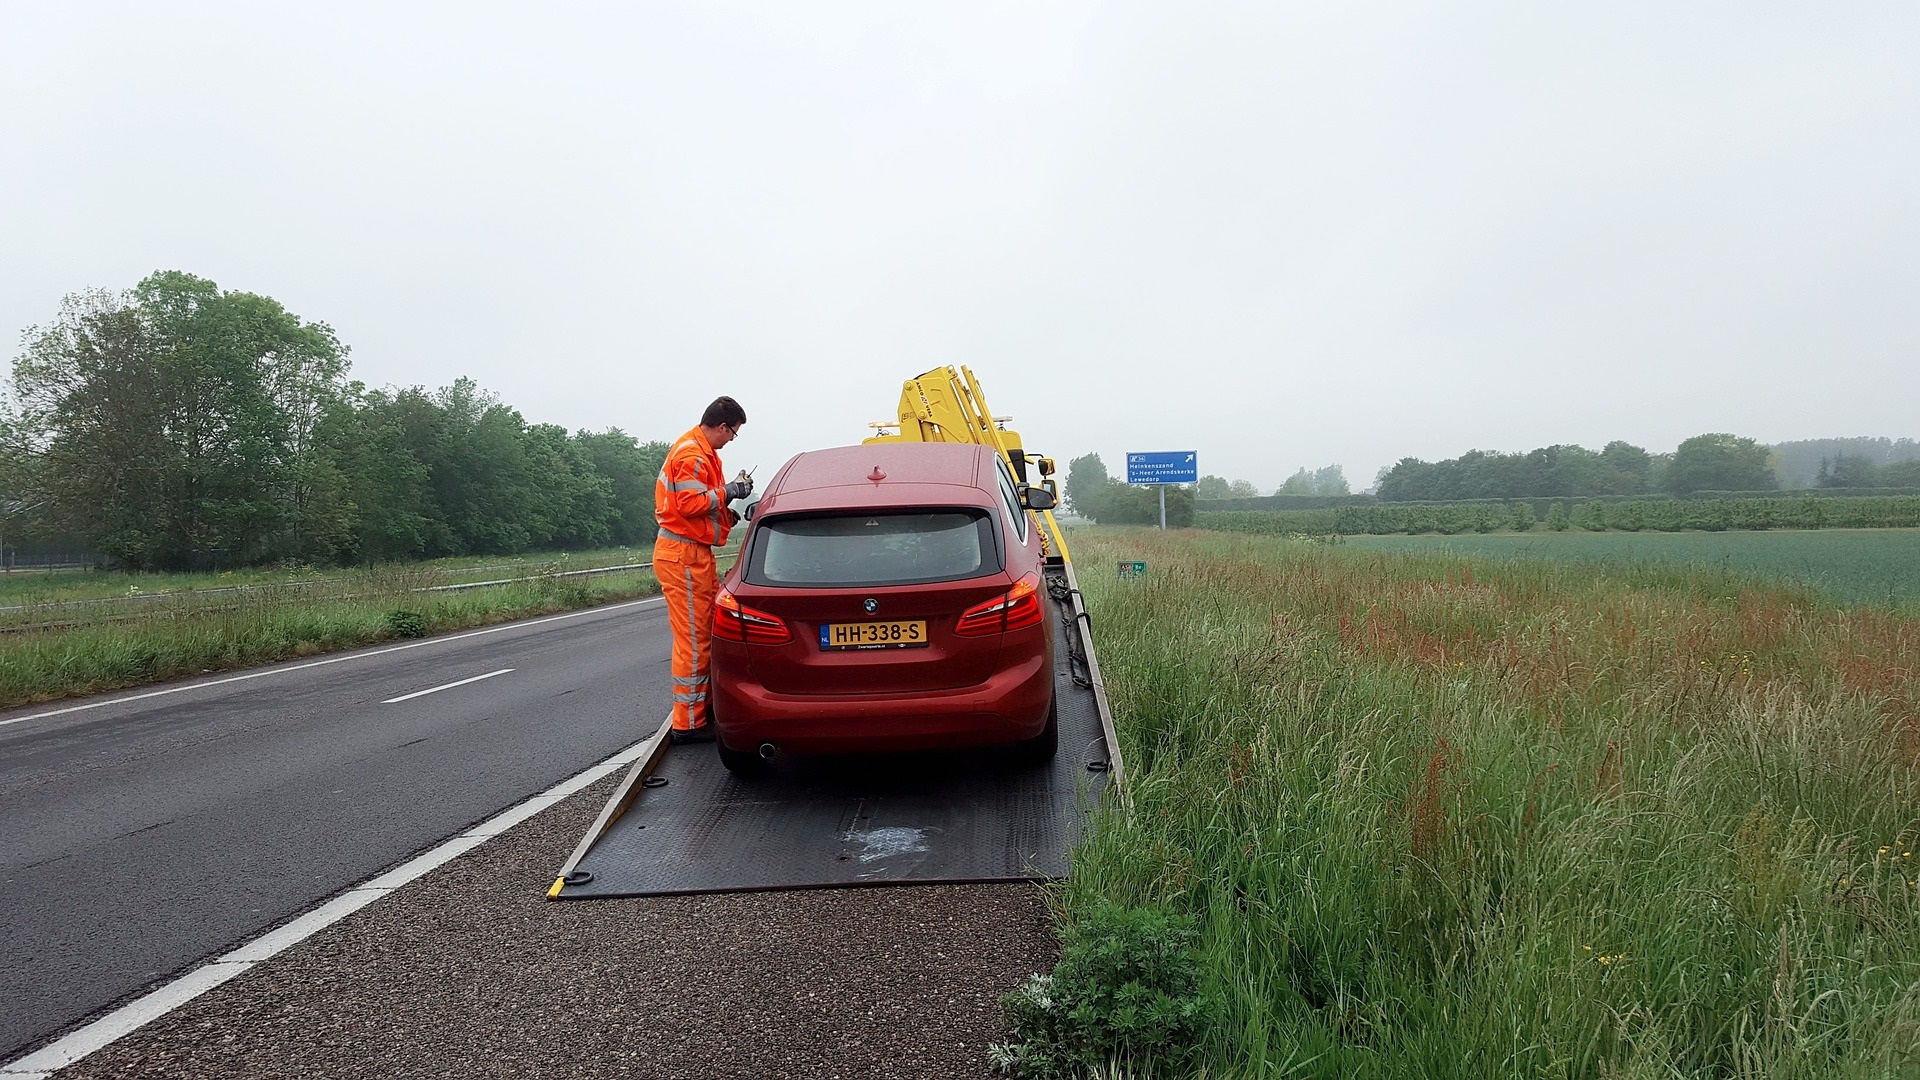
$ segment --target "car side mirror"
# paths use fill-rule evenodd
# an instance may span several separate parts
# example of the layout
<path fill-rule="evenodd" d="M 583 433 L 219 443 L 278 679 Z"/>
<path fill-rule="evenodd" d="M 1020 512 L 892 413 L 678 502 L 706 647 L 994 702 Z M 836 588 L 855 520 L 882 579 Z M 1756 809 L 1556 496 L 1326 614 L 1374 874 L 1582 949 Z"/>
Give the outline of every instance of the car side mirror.
<path fill-rule="evenodd" d="M 740 513 L 743 520 L 752 521 L 758 506 L 758 499 L 745 505 Z"/>
<path fill-rule="evenodd" d="M 1034 511 L 1046 511 L 1051 510 L 1058 504 L 1053 492 L 1044 487 L 1023 487 L 1020 492 L 1021 502 L 1026 509 Z"/>

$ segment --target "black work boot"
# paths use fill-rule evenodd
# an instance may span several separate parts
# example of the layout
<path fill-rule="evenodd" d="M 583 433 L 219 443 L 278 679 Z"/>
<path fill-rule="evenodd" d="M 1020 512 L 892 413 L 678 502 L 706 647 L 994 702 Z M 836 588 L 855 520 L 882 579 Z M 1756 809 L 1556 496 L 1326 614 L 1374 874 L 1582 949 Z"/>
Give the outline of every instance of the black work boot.
<path fill-rule="evenodd" d="M 678 745 L 709 742 L 714 741 L 714 736 L 711 722 L 685 730 L 679 729 L 671 729 L 669 740 L 671 745 Z"/>

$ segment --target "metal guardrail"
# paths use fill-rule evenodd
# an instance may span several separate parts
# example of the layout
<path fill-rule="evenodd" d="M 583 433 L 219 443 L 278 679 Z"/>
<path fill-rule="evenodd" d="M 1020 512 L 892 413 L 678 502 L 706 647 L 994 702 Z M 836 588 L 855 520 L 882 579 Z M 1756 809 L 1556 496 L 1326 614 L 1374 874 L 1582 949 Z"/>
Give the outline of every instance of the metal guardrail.
<path fill-rule="evenodd" d="M 557 578 L 650 568 L 654 564 L 650 561 L 609 567 L 584 569 L 523 577 L 425 587 L 411 590 L 417 592 L 453 591 L 551 578 Z M 739 555 L 737 549 L 730 551 L 718 551 L 714 553 L 716 560 Z"/>

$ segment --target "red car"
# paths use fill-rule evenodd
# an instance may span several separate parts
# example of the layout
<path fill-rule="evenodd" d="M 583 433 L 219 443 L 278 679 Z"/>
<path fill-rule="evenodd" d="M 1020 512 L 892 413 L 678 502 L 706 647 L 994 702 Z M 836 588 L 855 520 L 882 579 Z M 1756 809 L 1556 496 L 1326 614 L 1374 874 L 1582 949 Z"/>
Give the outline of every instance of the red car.
<path fill-rule="evenodd" d="M 797 454 L 773 477 L 753 512 L 739 562 L 722 580 L 715 609 L 710 696 L 720 758 L 734 773 L 756 774 L 776 752 L 831 753 L 1010 744 L 1028 761 L 1050 760 L 1057 745 L 1053 654 L 1056 613 L 1046 594 L 1040 524 L 1026 511 L 1051 508 L 1051 492 L 1023 487 L 993 448 L 978 445 L 909 442 L 836 448 Z"/>

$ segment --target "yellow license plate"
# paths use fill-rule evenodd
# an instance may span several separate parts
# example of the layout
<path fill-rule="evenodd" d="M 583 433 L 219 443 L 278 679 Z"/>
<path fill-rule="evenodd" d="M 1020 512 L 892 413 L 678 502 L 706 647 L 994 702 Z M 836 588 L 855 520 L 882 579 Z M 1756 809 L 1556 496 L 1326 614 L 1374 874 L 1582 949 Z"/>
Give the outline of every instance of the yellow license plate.
<path fill-rule="evenodd" d="M 820 625 L 820 646 L 824 649 L 847 649 L 928 646 L 927 625 L 923 620 L 851 623 L 826 623 Z"/>

